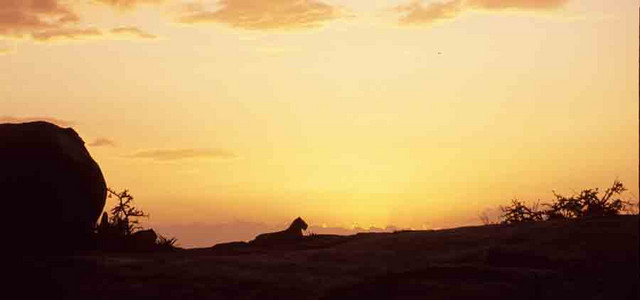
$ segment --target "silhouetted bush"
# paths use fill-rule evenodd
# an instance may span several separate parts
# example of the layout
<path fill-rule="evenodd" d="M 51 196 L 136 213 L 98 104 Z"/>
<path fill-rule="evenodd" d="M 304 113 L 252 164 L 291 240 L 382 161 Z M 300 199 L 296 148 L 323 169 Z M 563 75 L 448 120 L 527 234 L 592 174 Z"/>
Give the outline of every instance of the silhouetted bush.
<path fill-rule="evenodd" d="M 176 248 L 177 238 L 173 237 L 169 238 L 167 238 L 159 234 L 156 244 L 159 250 L 172 250 Z"/>
<path fill-rule="evenodd" d="M 627 204 L 623 210 L 624 214 L 631 215 L 638 215 L 640 212 L 640 203 L 636 202 L 627 202 Z"/>
<path fill-rule="evenodd" d="M 511 205 L 506 207 L 500 207 L 503 213 L 501 216 L 501 223 L 506 224 L 540 221 L 551 219 L 576 219 L 586 217 L 592 217 L 613 216 L 618 215 L 634 205 L 632 203 L 623 200 L 617 197 L 627 190 L 620 181 L 615 180 L 611 187 L 605 190 L 601 197 L 599 197 L 600 192 L 598 188 L 582 190 L 579 194 L 569 197 L 554 193 L 555 198 L 551 204 L 542 204 L 549 209 L 539 210 L 539 201 L 530 207 L 516 199 L 512 200 Z"/>
<path fill-rule="evenodd" d="M 100 223 L 96 229 L 96 235 L 99 249 L 109 251 L 143 251 L 166 250 L 175 249 L 176 238 L 167 238 L 157 235 L 154 230 L 150 229 L 144 230 L 139 224 L 138 218 L 150 216 L 134 206 L 133 197 L 126 189 L 119 193 L 111 189 L 107 189 L 109 198 L 115 197 L 117 201 L 114 207 L 110 210 L 111 216 L 104 212 Z"/>
<path fill-rule="evenodd" d="M 577 195 L 566 197 L 554 192 L 555 200 L 552 204 L 548 205 L 547 215 L 551 219 L 572 219 L 586 217 L 611 216 L 617 215 L 621 213 L 629 203 L 619 198 L 615 198 L 614 196 L 622 194 L 626 189 L 620 181 L 616 180 L 610 188 L 606 189 L 602 197 L 598 197 L 599 193 L 598 188 L 584 190 Z"/>
<path fill-rule="evenodd" d="M 108 193 L 108 198 L 117 197 L 117 203 L 111 210 L 112 215 L 109 221 L 110 226 L 114 227 L 124 236 L 131 235 L 136 230 L 140 229 L 138 217 L 149 217 L 143 211 L 136 208 L 133 203 L 134 198 L 126 189 L 119 193 L 111 189 L 107 189 Z"/>
<path fill-rule="evenodd" d="M 522 202 L 517 199 L 513 199 L 511 205 L 504 207 L 501 206 L 500 208 L 503 213 L 501 216 L 501 223 L 506 224 L 511 224 L 528 222 L 543 221 L 545 218 L 545 212 L 540 210 L 539 209 L 539 202 L 536 202 L 532 207 L 528 207 Z"/>

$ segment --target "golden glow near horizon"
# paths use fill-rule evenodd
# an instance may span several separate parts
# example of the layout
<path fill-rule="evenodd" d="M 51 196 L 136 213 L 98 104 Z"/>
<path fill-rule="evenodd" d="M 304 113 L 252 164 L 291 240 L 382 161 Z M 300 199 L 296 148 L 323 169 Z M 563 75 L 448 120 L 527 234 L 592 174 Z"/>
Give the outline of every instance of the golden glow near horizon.
<path fill-rule="evenodd" d="M 0 120 L 16 122 L 41 117 L 78 130 L 104 171 L 109 187 L 131 190 L 140 207 L 151 213 L 152 224 L 224 223 L 238 219 L 279 225 L 301 215 L 311 224 L 343 227 L 360 226 L 429 228 L 479 223 L 478 214 L 517 197 L 527 201 L 550 199 L 552 190 L 569 193 L 585 188 L 606 187 L 617 177 L 631 189 L 625 196 L 637 202 L 638 188 L 638 2 L 593 0 L 501 0 L 385 1 L 321 0 L 125 1 L 26 1 L 0 0 Z"/>

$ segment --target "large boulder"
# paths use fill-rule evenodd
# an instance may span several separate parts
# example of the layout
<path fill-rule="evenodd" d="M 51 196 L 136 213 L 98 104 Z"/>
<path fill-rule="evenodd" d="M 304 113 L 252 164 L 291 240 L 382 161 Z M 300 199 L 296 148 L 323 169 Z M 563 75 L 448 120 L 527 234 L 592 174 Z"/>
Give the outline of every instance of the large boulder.
<path fill-rule="evenodd" d="M 72 128 L 62 128 L 48 122 L 31 122 L 19 124 L 0 124 L 0 197 L 2 205 L 0 209 L 0 235 L 8 246 L 14 249 L 38 251 L 47 251 L 57 249 L 65 249 L 72 250 L 89 246 L 92 231 L 98 218 L 104 207 L 106 198 L 106 184 L 101 170 L 84 146 L 84 142 Z"/>
<path fill-rule="evenodd" d="M 145 230 L 141 230 L 134 233 L 130 236 L 130 241 L 132 250 L 145 251 L 150 251 L 156 249 L 156 241 L 158 240 L 158 236 L 156 232 L 152 229 Z"/>

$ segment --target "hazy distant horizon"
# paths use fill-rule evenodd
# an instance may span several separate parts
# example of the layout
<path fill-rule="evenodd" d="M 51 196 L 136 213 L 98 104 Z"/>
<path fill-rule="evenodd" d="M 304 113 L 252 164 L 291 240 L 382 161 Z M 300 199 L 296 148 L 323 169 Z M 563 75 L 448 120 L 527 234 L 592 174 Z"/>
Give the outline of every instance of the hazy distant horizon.
<path fill-rule="evenodd" d="M 197 248 L 210 247 L 216 244 L 240 241 L 248 242 L 256 237 L 260 233 L 280 231 L 285 229 L 289 226 L 290 222 L 284 222 L 280 224 L 268 224 L 256 222 L 237 220 L 221 223 L 200 223 L 168 224 L 156 223 L 142 219 L 142 225 L 146 228 L 152 228 L 159 234 L 167 238 L 174 237 L 178 239 L 177 243 L 179 247 L 188 248 Z M 333 227 L 326 224 L 318 224 L 310 223 L 308 229 L 303 233 L 307 235 L 316 234 L 353 235 L 358 233 L 375 232 L 392 232 L 402 230 L 436 230 L 452 228 L 463 226 L 482 225 L 481 220 L 476 216 L 474 220 L 467 220 L 467 222 L 454 223 L 450 223 L 442 227 L 430 227 L 426 224 L 419 228 L 411 227 L 400 227 L 392 225 L 387 225 L 383 227 L 378 227 L 372 226 L 362 227 L 355 225 L 352 227 Z M 498 209 L 490 213 L 491 221 L 497 221 Z"/>

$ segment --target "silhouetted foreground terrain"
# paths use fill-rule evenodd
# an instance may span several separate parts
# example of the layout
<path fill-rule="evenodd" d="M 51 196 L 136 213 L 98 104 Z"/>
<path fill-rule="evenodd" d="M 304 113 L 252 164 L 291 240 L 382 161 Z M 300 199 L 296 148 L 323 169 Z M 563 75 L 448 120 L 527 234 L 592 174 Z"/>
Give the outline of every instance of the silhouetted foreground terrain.
<path fill-rule="evenodd" d="M 434 231 L 408 231 L 392 233 L 372 233 L 349 236 L 314 235 L 296 244 L 261 246 L 238 243 L 223 244 L 208 248 L 179 250 L 167 253 L 121 254 L 90 254 L 79 256 L 37 257 L 22 257 L 22 281 L 29 286 L 24 293 L 45 292 L 48 296 L 78 299 L 211 298 L 223 299 L 230 298 L 278 298 L 329 299 L 352 298 L 477 299 L 638 299 L 639 272 L 638 259 L 638 216 L 619 216 L 571 221 L 552 221 L 513 225 L 494 225 Z"/>

